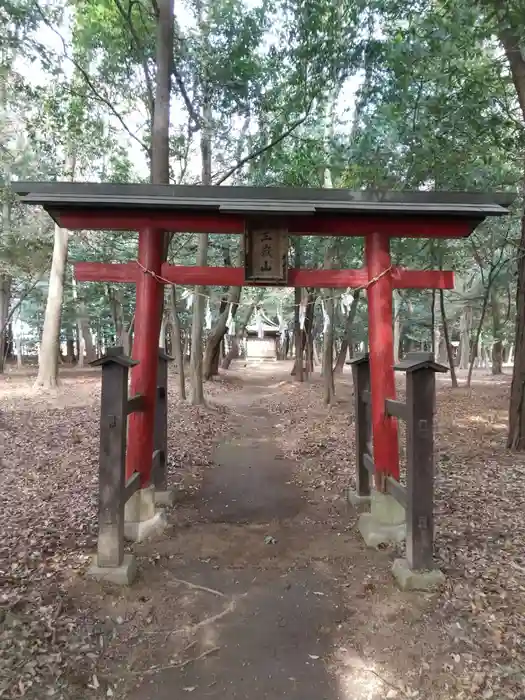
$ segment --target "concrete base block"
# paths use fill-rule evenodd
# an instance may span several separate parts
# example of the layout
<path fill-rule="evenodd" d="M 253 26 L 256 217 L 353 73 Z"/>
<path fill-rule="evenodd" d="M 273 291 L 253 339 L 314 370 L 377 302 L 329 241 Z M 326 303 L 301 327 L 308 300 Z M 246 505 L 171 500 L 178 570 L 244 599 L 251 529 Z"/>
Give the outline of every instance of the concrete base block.
<path fill-rule="evenodd" d="M 396 525 L 405 524 L 406 518 L 405 509 L 391 495 L 374 490 L 371 492 L 371 515 L 380 523 L 384 525 Z"/>
<path fill-rule="evenodd" d="M 380 522 L 370 513 L 364 513 L 359 517 L 358 528 L 367 546 L 373 548 L 383 545 L 394 543 L 400 543 L 404 541 L 406 537 L 406 527 L 405 523 L 394 525 L 386 525 Z"/>
<path fill-rule="evenodd" d="M 175 501 L 175 490 L 171 488 L 164 490 L 155 490 L 155 505 L 159 506 L 170 507 L 174 505 Z"/>
<path fill-rule="evenodd" d="M 136 577 L 137 569 L 135 558 L 132 554 L 125 554 L 121 565 L 117 567 L 100 567 L 97 563 L 97 555 L 94 556 L 92 565 L 87 572 L 87 576 L 94 579 L 118 585 L 130 585 Z"/>
<path fill-rule="evenodd" d="M 439 589 L 443 584 L 445 580 L 445 575 L 438 569 L 419 571 L 414 571 L 409 569 L 407 559 L 396 559 L 393 564 L 392 569 L 392 573 L 402 591 L 408 591 L 414 590 L 423 591 L 431 591 Z"/>
<path fill-rule="evenodd" d="M 141 542 L 147 539 L 150 539 L 163 533 L 167 525 L 167 519 L 165 514 L 162 510 L 158 510 L 152 518 L 145 520 L 132 522 L 132 521 L 125 522 L 124 527 L 124 535 L 127 540 L 137 542 Z"/>
<path fill-rule="evenodd" d="M 137 490 L 128 500 L 125 505 L 125 521 L 130 522 L 135 522 L 146 521 L 154 517 L 156 512 L 155 507 L 155 490 L 152 484 L 149 487 Z"/>
<path fill-rule="evenodd" d="M 347 495 L 347 499 L 350 504 L 357 508 L 361 506 L 368 506 L 371 501 L 371 496 L 362 496 L 358 495 L 355 491 L 348 490 Z"/>
<path fill-rule="evenodd" d="M 406 535 L 405 509 L 390 495 L 373 490 L 370 498 L 371 512 L 362 514 L 358 522 L 358 527 L 367 546 L 375 548 L 381 545 L 404 542 Z"/>

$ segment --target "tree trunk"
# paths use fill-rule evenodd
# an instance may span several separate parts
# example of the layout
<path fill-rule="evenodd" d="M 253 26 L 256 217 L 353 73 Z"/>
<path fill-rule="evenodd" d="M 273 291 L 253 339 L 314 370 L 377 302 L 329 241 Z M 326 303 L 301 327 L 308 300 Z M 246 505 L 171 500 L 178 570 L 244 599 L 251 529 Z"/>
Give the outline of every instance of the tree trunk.
<path fill-rule="evenodd" d="M 437 355 L 437 362 L 443 364 L 448 362 L 447 344 L 444 337 L 440 335 L 439 340 Z"/>
<path fill-rule="evenodd" d="M 304 345 L 303 330 L 301 325 L 302 288 L 296 287 L 294 290 L 294 363 L 292 368 L 291 375 L 295 377 L 297 381 L 302 382 L 304 381 Z"/>
<path fill-rule="evenodd" d="M 4 275 L 0 275 L 0 373 L 4 373 L 7 345 L 7 338 L 9 319 L 9 310 L 11 299 L 11 290 L 12 278 L 8 275 L 2 274 Z"/>
<path fill-rule="evenodd" d="M 303 334 L 300 321 L 302 298 L 302 290 L 299 286 L 294 289 L 294 335 L 295 359 L 291 374 L 300 382 L 304 382 L 303 359 L 304 348 L 303 345 Z M 294 264 L 296 269 L 299 269 L 301 264 L 301 242 L 297 237 L 294 242 Z"/>
<path fill-rule="evenodd" d="M 237 359 L 240 353 L 239 342 L 239 337 L 236 333 L 231 340 L 231 344 L 230 348 L 226 354 L 221 364 L 222 369 L 228 370 L 231 364 L 232 360 Z"/>
<path fill-rule="evenodd" d="M 334 371 L 336 373 L 342 373 L 348 353 L 349 346 L 352 345 L 353 327 L 360 297 L 360 289 L 355 291 L 347 316 L 345 324 L 345 328 L 343 338 L 335 366 Z"/>
<path fill-rule="evenodd" d="M 203 329 L 205 309 L 205 288 L 201 286 L 196 286 L 193 310 L 191 345 L 190 372 L 191 391 L 190 400 L 191 405 L 204 405 L 203 372 Z M 212 184 L 211 161 L 212 136 L 211 132 L 212 112 L 210 100 L 208 93 L 208 87 L 205 83 L 203 87 L 203 123 L 200 142 L 202 173 L 202 184 L 208 186 Z M 208 234 L 204 233 L 199 235 L 197 258 L 197 266 L 207 266 L 208 242 Z"/>
<path fill-rule="evenodd" d="M 220 346 L 227 329 L 227 323 L 230 305 L 233 318 L 236 314 L 241 295 L 242 287 L 231 287 L 228 299 L 224 307 L 214 328 L 209 335 L 204 358 L 204 378 L 207 380 L 218 373 Z"/>
<path fill-rule="evenodd" d="M 0 373 L 4 373 L 6 355 L 7 335 L 7 327 L 9 320 L 9 309 L 11 298 L 11 277 L 5 273 L 0 275 Z M 11 235 L 11 219 L 12 215 L 10 186 L 11 182 L 11 163 L 9 158 L 2 158 L 2 188 L 0 192 L 2 203 L 2 233 L 3 237 L 9 239 Z M 7 114 L 7 101 L 8 97 L 7 88 L 7 81 L 0 75 L 0 113 L 3 115 Z"/>
<path fill-rule="evenodd" d="M 80 347 L 82 347 L 82 363 L 87 362 L 88 364 L 96 359 L 96 352 L 84 303 L 80 301 L 79 308 L 79 333 Z M 80 363 L 80 350 L 79 352 L 79 365 Z"/>
<path fill-rule="evenodd" d="M 221 367 L 226 370 L 230 367 L 232 360 L 237 358 L 239 355 L 239 346 L 240 340 L 243 336 L 246 328 L 249 322 L 255 308 L 257 302 L 252 302 L 252 304 L 248 307 L 246 315 L 238 327 L 235 335 L 232 339 L 232 344 L 222 363 Z"/>
<path fill-rule="evenodd" d="M 514 361 L 509 410 L 509 432 L 507 445 L 510 449 L 518 451 L 525 451 L 525 216 L 522 216 L 520 244 L 517 257 L 518 274 L 516 298 L 516 321 L 514 351 Z"/>
<path fill-rule="evenodd" d="M 152 184 L 170 184 L 170 118 L 171 78 L 173 67 L 174 33 L 174 0 L 157 0 L 155 7 L 157 11 L 156 38 L 156 57 L 155 94 L 152 109 L 151 147 L 150 179 Z M 168 232 L 164 233 L 163 260 L 166 261 L 172 234 Z M 164 298 L 164 293 L 159 289 L 162 301 L 159 305 L 161 318 L 163 314 Z"/>
<path fill-rule="evenodd" d="M 305 313 L 305 326 L 303 335 L 306 355 L 305 362 L 306 374 L 312 373 L 314 368 L 313 345 L 313 339 L 314 317 L 316 296 L 313 290 L 309 289 L 307 295 L 307 303 Z"/>
<path fill-rule="evenodd" d="M 122 290 L 113 288 L 108 285 L 108 298 L 115 329 L 116 341 L 116 345 L 123 347 L 125 355 L 130 356 L 131 352 L 131 334 L 133 323 L 133 319 L 127 329 L 125 324 Z"/>
<path fill-rule="evenodd" d="M 509 410 L 509 432 L 507 446 L 514 450 L 525 451 L 525 215 L 522 214 L 521 235 L 517 258 L 518 274 L 516 298 L 516 320 L 514 349 L 515 355 Z M 509 64 L 521 111 L 523 121 L 525 122 L 525 60 L 522 50 L 522 36 L 521 27 L 516 25 L 518 14 L 511 12 L 511 8 L 503 3 L 494 3 L 499 27 L 498 33 Z M 525 172 L 522 190 L 522 198 L 525 198 Z"/>
<path fill-rule="evenodd" d="M 156 69 L 155 92 L 152 121 L 151 154 L 151 163 L 150 176 L 152 184 L 169 184 L 169 144 L 171 76 L 173 65 L 173 55 L 174 33 L 173 25 L 174 5 L 173 0 L 157 0 L 158 13 L 156 43 Z"/>
<path fill-rule="evenodd" d="M 83 336 L 83 329 L 80 317 L 80 313 L 77 289 L 77 285 L 73 268 L 72 270 L 71 280 L 72 284 L 72 291 L 75 309 L 77 310 L 76 330 L 77 348 L 78 352 L 77 363 L 78 368 L 84 368 L 85 352 L 85 342 Z"/>
<path fill-rule="evenodd" d="M 473 347 L 473 350 L 471 358 L 471 364 L 473 364 L 475 368 L 484 368 L 484 343 L 483 332 L 481 332 L 479 336 L 477 347 Z"/>
<path fill-rule="evenodd" d="M 236 315 L 242 291 L 242 287 L 230 287 L 228 291 L 228 297 L 221 302 L 219 317 L 214 328 L 207 338 L 207 343 L 204 358 L 204 379 L 208 380 L 219 374 L 219 366 L 221 359 L 221 349 L 227 329 L 227 324 L 230 313 L 233 321 Z M 226 243 L 223 247 L 223 256 L 225 268 L 231 266 L 230 247 Z M 244 238 L 242 238 L 239 250 L 239 265 L 243 266 L 245 257 L 244 244 Z"/>
<path fill-rule="evenodd" d="M 324 334 L 323 351 L 323 360 L 324 396 L 324 403 L 328 405 L 334 402 L 335 395 L 335 386 L 333 368 L 333 339 L 334 335 L 333 330 L 334 304 L 333 298 L 329 298 L 330 290 L 327 290 L 327 298 L 325 299 L 326 315 L 327 321 Z"/>
<path fill-rule="evenodd" d="M 471 310 L 467 305 L 462 311 L 460 318 L 460 358 L 459 365 L 460 369 L 468 369 L 470 364 L 471 355 L 470 340 Z"/>
<path fill-rule="evenodd" d="M 398 291 L 393 289 L 394 323 L 393 335 L 394 353 L 394 362 L 396 365 L 399 361 L 400 355 L 401 327 L 400 316 L 401 299 Z"/>
<path fill-rule="evenodd" d="M 276 359 L 281 361 L 286 359 L 287 343 L 287 335 L 284 321 L 281 310 L 278 308 L 277 312 L 279 327 L 279 334 L 276 340 Z"/>
<path fill-rule="evenodd" d="M 6 359 L 8 360 L 14 358 L 14 342 L 12 326 L 12 322 L 10 322 L 8 326 L 8 331 L 6 341 Z"/>
<path fill-rule="evenodd" d="M 68 231 L 55 224 L 53 254 L 50 274 L 45 316 L 40 349 L 38 374 L 35 383 L 35 388 L 40 387 L 46 389 L 56 388 L 58 384 L 58 365 L 61 317 L 64 283 L 68 250 Z"/>
<path fill-rule="evenodd" d="M 431 298 L 431 351 L 435 358 L 436 357 L 436 353 L 439 343 L 439 330 L 436 323 L 436 301 L 437 297 L 436 293 L 436 289 L 432 289 Z"/>
<path fill-rule="evenodd" d="M 89 359 L 85 357 L 87 344 L 87 340 L 84 335 L 84 331 L 86 323 L 84 305 L 79 300 L 76 280 L 74 274 L 72 276 L 72 285 L 73 297 L 77 311 L 77 326 L 78 348 L 78 359 L 77 366 L 80 368 L 84 367 L 85 358 L 89 362 L 90 362 L 95 358 L 93 357 Z M 89 341 L 92 347 L 91 337 L 89 337 Z M 88 328 L 88 334 L 89 332 L 89 326 Z"/>
<path fill-rule="evenodd" d="M 434 331 L 432 334 L 432 352 L 437 361 L 439 362 L 439 355 L 442 350 L 442 342 L 441 333 L 438 325 L 434 318 Z M 436 293 L 436 301 L 438 297 Z"/>
<path fill-rule="evenodd" d="M 312 357 L 314 366 L 320 364 L 319 352 L 318 349 L 317 340 L 317 336 L 318 335 L 314 334 L 312 340 Z"/>
<path fill-rule="evenodd" d="M 491 363 L 491 367 L 492 375 L 497 375 L 502 374 L 503 356 L 503 349 L 500 307 L 497 292 L 493 291 L 491 295 L 491 306 L 493 333 L 493 339 Z"/>
<path fill-rule="evenodd" d="M 485 291 L 484 292 L 480 317 L 472 349 L 468 373 L 467 380 L 467 387 L 470 387 L 474 362 L 478 356 L 480 344 L 480 339 L 482 336 L 482 330 L 490 296 L 492 287 L 495 277 L 495 269 L 493 266 L 489 273 Z"/>
<path fill-rule="evenodd" d="M 193 405 L 204 405 L 203 372 L 203 329 L 205 309 L 204 287 L 196 285 L 194 293 L 192 325 L 190 359 L 190 365 L 189 370 L 191 387 L 190 396 L 190 403 Z M 207 234 L 200 234 L 199 241 L 199 247 L 197 259 L 197 265 L 202 266 L 206 265 L 207 259 Z"/>
<path fill-rule="evenodd" d="M 333 368 L 334 325 L 334 305 L 333 290 L 328 289 L 325 293 L 325 325 L 324 329 L 323 362 L 324 394 L 324 403 L 328 405 L 332 404 L 335 398 L 335 386 Z M 327 243 L 324 262 L 324 269 L 332 269 L 334 263 L 335 247 L 335 243 Z"/>
<path fill-rule="evenodd" d="M 17 334 L 15 340 L 15 344 L 17 363 L 17 368 L 22 370 L 23 364 L 23 355 L 22 342 L 22 338 L 21 334 Z"/>
<path fill-rule="evenodd" d="M 132 349 L 131 348 L 131 335 L 126 330 L 122 329 L 118 336 L 117 341 L 117 345 L 122 347 L 126 356 L 131 356 Z"/>
<path fill-rule="evenodd" d="M 74 338 L 72 334 L 74 330 L 70 328 L 68 331 L 66 341 L 66 362 L 69 364 L 74 364 L 76 359 L 75 352 L 75 343 Z"/>
<path fill-rule="evenodd" d="M 444 299 L 444 292 L 441 288 L 439 291 L 440 308 L 443 327 L 443 335 L 447 354 L 452 386 L 454 388 L 458 388 L 457 376 L 456 375 L 452 347 L 450 341 L 447 318 L 446 315 Z"/>
<path fill-rule="evenodd" d="M 186 399 L 185 380 L 184 355 L 182 342 L 180 322 L 177 310 L 176 288 L 174 284 L 170 286 L 169 307 L 169 312 L 172 329 L 172 348 L 178 370 L 179 380 L 179 395 L 181 399 Z"/>

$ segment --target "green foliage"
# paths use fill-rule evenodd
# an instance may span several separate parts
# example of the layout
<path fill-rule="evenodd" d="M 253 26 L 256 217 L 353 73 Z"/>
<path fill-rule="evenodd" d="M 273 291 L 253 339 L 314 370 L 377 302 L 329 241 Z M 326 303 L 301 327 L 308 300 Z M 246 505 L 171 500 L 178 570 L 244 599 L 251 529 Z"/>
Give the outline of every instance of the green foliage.
<path fill-rule="evenodd" d="M 387 0 L 340 2 L 292 0 L 218 0 L 213 2 L 190 0 L 176 7 L 170 147 L 171 178 L 178 182 L 199 182 L 201 175 L 199 156 L 200 139 L 210 134 L 215 182 L 230 176 L 229 182 L 321 188 L 329 179 L 334 187 L 385 189 L 502 190 L 520 193 L 523 174 L 524 130 L 512 79 L 498 40 L 499 10 L 488 0 L 476 4 Z M 8 29 L 0 43 L 1 68 L 8 101 L 0 125 L 0 159 L 4 201 L 12 178 L 50 179 L 71 177 L 100 181 L 125 182 L 147 177 L 156 69 L 156 5 L 145 0 L 70 0 L 66 8 L 53 0 L 45 4 L 0 2 L 0 18 Z M 394 240 L 392 246 L 394 263 L 417 268 L 453 268 L 458 276 L 458 292 L 447 294 L 447 310 L 455 338 L 466 304 L 477 322 L 489 284 L 505 310 L 515 291 L 515 264 L 520 221 L 517 217 L 481 225 L 471 241 Z M 15 281 L 30 279 L 49 257 L 51 230 L 47 217 L 21 209 L 9 198 L 9 222 L 3 215 L 0 245 L 0 271 L 14 270 Z M 70 260 L 130 260 L 136 257 L 136 236 L 85 231 L 71 237 Z M 402 334 L 419 342 L 431 342 L 432 293 L 411 291 L 399 298 Z M 114 330 L 106 285 L 82 284 L 77 290 L 99 332 L 108 338 Z M 237 264 L 239 240 L 234 236 L 210 236 L 209 264 Z M 290 290 L 267 290 L 262 303 L 266 316 L 293 319 L 293 296 Z M 363 240 L 349 237 L 338 242 L 336 267 L 360 267 L 363 263 Z M 170 261 L 194 265 L 198 237 L 181 233 L 171 242 Z M 327 240 L 307 235 L 300 240 L 303 266 L 322 267 Z M 14 54 L 39 62 L 43 78 L 39 82 L 14 69 Z M 68 271 L 63 328 L 69 334 L 77 316 Z M 27 320 L 42 303 L 45 285 L 35 289 L 23 309 Z M 135 290 L 122 287 L 122 304 L 127 324 L 131 321 Z M 366 319 L 364 302 L 356 318 L 356 338 L 365 339 Z M 212 308 L 217 311 L 224 289 L 209 289 Z M 512 333 L 513 312 L 503 311 L 506 338 Z M 522 21 L 521 2 L 512 2 L 506 10 Z M 244 289 L 242 303 L 250 304 L 259 292 Z M 41 39 L 42 28 L 53 37 L 55 49 Z M 349 99 L 349 78 L 358 83 L 357 94 Z M 486 338 L 491 338 L 490 314 L 485 318 Z M 323 324 L 320 306 L 316 307 L 316 328 Z M 337 334 L 345 324 L 339 309 Z M 183 324 L 189 324 L 189 313 L 182 313 Z"/>

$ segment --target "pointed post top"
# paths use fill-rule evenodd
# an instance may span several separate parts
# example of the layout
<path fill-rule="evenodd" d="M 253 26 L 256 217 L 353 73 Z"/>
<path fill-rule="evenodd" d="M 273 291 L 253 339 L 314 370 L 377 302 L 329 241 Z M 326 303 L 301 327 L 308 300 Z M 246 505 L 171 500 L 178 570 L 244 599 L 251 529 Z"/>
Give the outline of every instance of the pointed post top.
<path fill-rule="evenodd" d="M 448 367 L 436 362 L 433 353 L 423 352 L 408 352 L 404 359 L 394 366 L 394 370 L 403 371 L 409 373 L 422 369 L 430 369 L 437 372 L 443 373 L 448 372 Z"/>
<path fill-rule="evenodd" d="M 356 356 L 346 363 L 354 366 L 357 366 L 369 362 L 369 353 L 364 352 L 366 353 L 361 353 L 354 355 Z"/>
<path fill-rule="evenodd" d="M 133 360 L 124 354 L 124 350 L 122 346 L 114 346 L 106 349 L 105 355 L 89 363 L 91 367 L 107 366 L 112 364 L 116 364 L 128 368 L 138 365 L 139 362 Z"/>

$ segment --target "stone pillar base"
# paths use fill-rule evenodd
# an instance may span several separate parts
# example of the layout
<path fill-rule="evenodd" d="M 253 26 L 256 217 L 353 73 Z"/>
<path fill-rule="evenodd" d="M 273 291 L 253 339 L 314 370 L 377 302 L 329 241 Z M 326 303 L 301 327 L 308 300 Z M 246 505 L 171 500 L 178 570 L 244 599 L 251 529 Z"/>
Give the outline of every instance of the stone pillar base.
<path fill-rule="evenodd" d="M 381 545 L 404 542 L 406 535 L 405 510 L 391 495 L 382 493 L 374 490 L 371 494 L 371 512 L 362 514 L 359 518 L 358 525 L 359 530 L 367 546 L 375 548 Z"/>
<path fill-rule="evenodd" d="M 175 501 L 175 489 L 171 488 L 164 490 L 155 490 L 155 505 L 159 506 L 170 507 L 174 505 Z"/>
<path fill-rule="evenodd" d="M 167 526 L 167 520 L 163 511 L 159 510 L 154 516 L 154 517 L 144 521 L 134 522 L 126 522 L 124 526 L 124 535 L 127 540 L 137 542 L 142 542 L 145 540 L 153 538 L 163 533 Z"/>
<path fill-rule="evenodd" d="M 125 554 L 121 566 L 100 567 L 97 562 L 97 557 L 95 554 L 92 564 L 87 572 L 87 576 L 94 579 L 118 585 L 130 585 L 136 577 L 137 569 L 135 558 L 132 554 Z"/>
<path fill-rule="evenodd" d="M 371 513 L 364 513 L 359 518 L 358 527 L 367 547 L 376 548 L 380 546 L 395 543 L 400 543 L 404 541 L 406 537 L 406 527 L 404 524 L 396 525 L 384 525 L 375 520 Z"/>
<path fill-rule="evenodd" d="M 438 569 L 420 571 L 416 571 L 409 569 L 407 559 L 396 559 L 393 564 L 392 569 L 392 573 L 402 591 L 416 590 L 423 591 L 430 591 L 439 589 L 445 581 L 445 575 Z"/>
<path fill-rule="evenodd" d="M 155 490 L 153 486 L 149 486 L 134 493 L 125 505 L 125 512 L 124 535 L 128 540 L 139 542 L 157 535 L 161 533 L 165 530 L 167 523 L 166 518 L 163 511 L 155 509 Z"/>
<path fill-rule="evenodd" d="M 347 499 L 350 504 L 357 508 L 361 506 L 366 506 L 370 504 L 371 500 L 371 496 L 362 496 L 358 495 L 355 491 L 348 490 L 347 495 Z"/>

